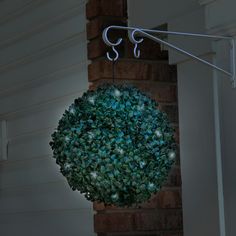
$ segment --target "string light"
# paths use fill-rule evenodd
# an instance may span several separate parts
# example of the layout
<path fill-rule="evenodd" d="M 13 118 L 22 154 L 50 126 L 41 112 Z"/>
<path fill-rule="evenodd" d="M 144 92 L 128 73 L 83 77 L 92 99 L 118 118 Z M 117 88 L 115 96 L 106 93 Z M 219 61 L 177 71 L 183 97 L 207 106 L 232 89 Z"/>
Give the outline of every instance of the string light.
<path fill-rule="evenodd" d="M 160 130 L 156 130 L 155 133 L 158 138 L 162 137 L 162 132 L 161 134 Z"/>
<path fill-rule="evenodd" d="M 170 160 L 174 160 L 176 157 L 176 153 L 172 151 L 168 153 L 168 156 Z"/>
<path fill-rule="evenodd" d="M 117 89 L 115 89 L 114 92 L 114 96 L 116 97 L 120 97 L 121 96 L 121 92 Z"/>
<path fill-rule="evenodd" d="M 89 97 L 88 100 L 90 103 L 94 105 L 95 103 L 95 97 L 93 96 L 91 97 Z"/>

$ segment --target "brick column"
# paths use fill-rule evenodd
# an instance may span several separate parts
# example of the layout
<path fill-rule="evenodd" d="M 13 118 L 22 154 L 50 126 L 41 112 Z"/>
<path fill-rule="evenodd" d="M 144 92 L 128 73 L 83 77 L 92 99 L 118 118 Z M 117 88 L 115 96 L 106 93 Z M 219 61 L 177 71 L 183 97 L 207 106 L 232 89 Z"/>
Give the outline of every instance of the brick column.
<path fill-rule="evenodd" d="M 149 201 L 135 208 L 119 208 L 112 206 L 106 207 L 102 204 L 94 203 L 94 208 L 95 212 L 94 221 L 95 232 L 100 236 L 127 236 L 125 235 L 140 236 L 182 236 L 182 212 L 181 189 L 180 164 L 178 157 L 177 163 L 173 167 L 169 179 L 160 192 Z M 161 109 L 167 113 L 173 125 L 176 129 L 176 139 L 179 143 L 178 134 L 178 111 L 177 96 L 176 67 L 168 65 L 168 52 L 160 50 L 160 45 L 146 39 L 140 46 L 141 56 L 138 60 L 133 58 L 133 47 L 126 37 L 126 32 L 119 31 L 114 31 L 111 36 L 116 39 L 122 35 L 125 39 L 123 43 L 118 49 L 121 57 L 115 66 L 115 83 L 130 83 L 138 87 L 158 101 Z M 88 21 L 87 25 L 88 53 L 88 58 L 91 62 L 88 67 L 88 77 L 90 84 L 90 89 L 94 89 L 101 83 L 105 82 L 107 83 L 112 82 L 112 63 L 105 58 L 106 51 L 109 50 L 102 41 L 102 30 L 107 26 L 112 24 L 123 25 L 127 25 L 127 4 L 126 0 L 89 0 L 86 6 L 86 14 Z"/>

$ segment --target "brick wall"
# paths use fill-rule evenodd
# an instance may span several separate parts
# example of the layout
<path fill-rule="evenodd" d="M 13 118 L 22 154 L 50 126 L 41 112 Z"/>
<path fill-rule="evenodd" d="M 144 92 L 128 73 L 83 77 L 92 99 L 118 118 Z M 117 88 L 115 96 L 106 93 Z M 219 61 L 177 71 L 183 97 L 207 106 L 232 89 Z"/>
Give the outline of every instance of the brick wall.
<path fill-rule="evenodd" d="M 136 236 L 182 236 L 182 211 L 181 188 L 180 166 L 179 158 L 173 167 L 167 182 L 160 192 L 149 201 L 135 208 L 119 208 L 112 206 L 106 207 L 102 204 L 94 203 L 95 216 L 94 217 L 94 224 L 95 232 L 100 236 L 124 236 L 129 235 Z M 125 32 L 114 31 L 111 36 L 117 39 L 121 35 L 126 39 L 118 49 L 121 56 L 115 66 L 115 83 L 131 83 L 147 93 L 159 102 L 160 108 L 168 114 L 169 118 L 176 130 L 176 139 L 179 143 L 178 134 L 178 109 L 177 98 L 176 67 L 168 65 L 168 53 L 161 50 L 160 45 L 146 39 L 140 46 L 141 56 L 138 60 L 133 58 L 133 48 L 130 42 L 127 40 Z M 90 86 L 90 90 L 95 88 L 101 83 L 106 82 L 112 82 L 112 63 L 105 58 L 105 54 L 109 49 L 103 42 L 101 37 L 102 31 L 105 27 L 112 24 L 123 25 L 127 25 L 127 4 L 126 0 L 89 0 L 86 7 L 86 13 L 88 21 L 87 25 L 88 53 L 88 58 L 91 62 L 88 67 L 88 71 Z"/>

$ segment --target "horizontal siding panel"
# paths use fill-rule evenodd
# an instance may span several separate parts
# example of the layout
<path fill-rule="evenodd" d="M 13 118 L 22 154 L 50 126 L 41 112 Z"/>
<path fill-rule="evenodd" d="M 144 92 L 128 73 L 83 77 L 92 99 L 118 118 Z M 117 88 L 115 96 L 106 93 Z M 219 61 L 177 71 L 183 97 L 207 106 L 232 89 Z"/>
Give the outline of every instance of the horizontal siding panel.
<path fill-rule="evenodd" d="M 12 18 L 11 16 L 15 16 L 18 15 L 17 12 L 22 12 L 27 6 L 32 5 L 33 2 L 39 2 L 39 0 L 13 0 L 9 1 L 3 0 L 4 1 L 0 1 L 0 24 L 3 22 Z"/>
<path fill-rule="evenodd" d="M 51 135 L 52 129 L 51 132 L 49 131 L 44 132 L 32 135 L 29 135 L 23 138 L 20 138 L 16 140 L 9 142 L 8 151 L 8 161 L 14 161 L 27 159 L 38 158 L 44 156 L 52 155 L 52 152 L 49 143 L 51 140 Z"/>
<path fill-rule="evenodd" d="M 11 140 L 18 136 L 25 135 L 42 130 L 44 130 L 50 128 L 56 128 L 58 121 L 62 116 L 62 115 L 67 107 L 61 106 L 57 106 L 50 109 L 48 109 L 37 112 L 30 113 L 26 116 L 22 116 L 16 119 L 10 120 L 8 122 L 8 138 Z M 71 103 L 73 102 L 71 99 Z"/>
<path fill-rule="evenodd" d="M 50 0 L 48 1 L 41 1 L 44 3 L 37 7 L 32 10 L 25 13 L 11 21 L 7 22 L 0 27 L 0 44 L 5 43 L 13 38 L 19 38 L 23 34 L 33 32 L 38 28 L 41 29 L 47 27 L 47 25 L 52 26 L 54 22 L 58 22 L 60 20 L 64 20 L 68 15 L 75 14 L 75 9 L 79 10 L 80 12 L 84 12 L 84 0 L 66 0 L 68 1 L 60 0 Z"/>
<path fill-rule="evenodd" d="M 51 211 L 32 213 L 10 214 L 0 214 L 0 219 L 1 235 L 6 236 L 28 235 L 33 236 L 49 236 L 53 235 L 62 236 L 95 236 L 92 225 L 93 223 L 93 216 L 92 209 L 85 210 L 81 208 L 80 210 L 60 211 Z"/>
<path fill-rule="evenodd" d="M 42 49 L 31 55 L 28 55 L 24 57 L 5 65 L 2 65 L 0 68 L 0 73 L 2 73 L 3 74 L 13 70 L 17 69 L 21 66 L 27 65 L 31 63 L 39 60 L 43 58 L 51 55 L 57 52 L 81 42 L 81 38 L 82 34 L 77 34 L 72 37 L 67 38 L 64 40 L 50 46 Z"/>
<path fill-rule="evenodd" d="M 88 85 L 86 80 L 87 78 L 87 71 L 85 70 L 78 74 L 74 74 L 70 75 L 63 79 L 57 80 L 44 85 L 38 86 L 30 90 L 17 93 L 9 97 L 3 98 L 0 101 L 0 114 L 8 113 L 16 110 L 25 108 L 50 101 L 55 99 L 61 96 L 66 95 L 72 94 L 76 92 L 84 91 Z"/>
<path fill-rule="evenodd" d="M 86 63 L 86 46 L 83 40 L 83 36 L 77 43 L 64 48 L 60 48 L 47 56 L 40 59 L 27 64 L 21 66 L 14 70 L 9 70 L 6 72 L 1 74 L 0 87 L 0 94 L 13 89 L 19 86 L 23 86 L 24 84 L 31 83 L 35 81 L 54 76 L 55 72 L 59 71 L 59 72 L 66 68 L 78 65 L 79 67 L 82 63 Z M 84 68 L 86 67 L 84 64 Z"/>
<path fill-rule="evenodd" d="M 56 164 L 55 159 L 50 156 L 43 158 L 39 158 L 22 161 L 12 162 L 6 162 L 0 163 L 0 170 L 1 174 L 0 183 L 0 190 L 2 189 L 14 187 L 22 187 L 29 186 L 46 183 L 50 182 L 65 181 L 64 176 L 60 173 L 59 166 Z"/>
<path fill-rule="evenodd" d="M 31 212 L 34 211 L 57 210 L 70 209 L 85 209 L 91 207 L 91 203 L 86 200 L 84 196 L 77 191 L 72 191 L 66 182 L 55 182 L 55 183 L 35 185 L 31 187 L 10 188 L 8 189 L 0 190 L 0 212 L 3 213 Z"/>
<path fill-rule="evenodd" d="M 0 66 L 4 66 L 6 64 L 14 63 L 14 61 L 18 60 L 27 56 L 35 54 L 39 51 L 46 48 L 70 38 L 76 36 L 85 30 L 84 26 L 85 26 L 84 16 L 80 14 L 79 15 L 65 21 L 60 24 L 56 25 L 52 28 L 40 33 L 36 34 L 29 38 L 16 44 L 9 46 L 11 47 L 6 47 L 1 50 L 0 59 Z"/>
<path fill-rule="evenodd" d="M 94 236 L 93 227 L 93 214 L 92 203 L 86 200 L 82 194 L 71 190 L 66 180 L 60 172 L 59 168 L 52 156 L 52 151 L 50 147 L 51 135 L 57 125 L 62 114 L 69 105 L 88 88 L 87 69 L 87 51 L 85 9 L 86 0 L 20 0 L 0 1 L 0 119 L 7 119 L 8 153 L 8 160 L 0 163 L 0 223 L 1 233 L 5 236 L 22 235 L 31 236 L 48 235 Z"/>
<path fill-rule="evenodd" d="M 63 113 L 74 100 L 76 98 L 81 96 L 81 94 L 77 94 L 77 96 L 74 95 L 63 101 L 58 103 L 46 104 L 47 106 L 40 109 L 36 109 L 36 112 L 28 113 L 30 112 L 24 112 L 23 115 L 18 116 L 14 115 L 8 122 L 8 137 L 9 141 L 8 150 L 8 161 L 14 161 L 27 159 L 38 158 L 52 154 L 49 144 L 51 140 L 51 135 L 56 127 Z"/>
<path fill-rule="evenodd" d="M 12 120 L 22 118 L 20 117 L 25 117 L 30 114 L 32 113 L 36 113 L 44 110 L 51 109 L 55 109 L 56 107 L 60 107 L 64 109 L 67 109 L 71 103 L 75 100 L 73 99 L 77 98 L 82 95 L 83 92 L 87 91 L 87 89 L 83 90 L 85 91 L 78 91 L 74 93 L 67 95 L 61 96 L 54 100 L 51 100 L 45 103 L 41 103 L 33 106 L 31 107 L 26 107 L 25 109 L 21 109 L 13 111 L 9 113 L 0 115 L 0 119 L 5 120 L 8 122 Z"/>

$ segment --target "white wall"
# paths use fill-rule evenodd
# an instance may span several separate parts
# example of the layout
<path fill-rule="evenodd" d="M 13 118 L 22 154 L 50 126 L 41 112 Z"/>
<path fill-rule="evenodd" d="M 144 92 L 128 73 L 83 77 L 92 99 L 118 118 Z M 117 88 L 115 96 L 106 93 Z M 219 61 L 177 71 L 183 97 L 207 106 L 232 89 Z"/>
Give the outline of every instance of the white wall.
<path fill-rule="evenodd" d="M 88 236 L 93 235 L 93 213 L 92 204 L 77 192 L 73 192 L 69 187 L 52 157 L 52 152 L 49 146 L 50 136 L 56 126 L 59 119 L 66 108 L 74 99 L 82 94 L 88 88 L 87 75 L 87 68 L 85 4 L 84 0 L 14 0 L 0 2 L 0 120 L 7 120 L 7 134 L 9 142 L 8 151 L 8 161 L 0 161 L 0 221 L 1 235 L 8 236 L 22 235 L 27 236 L 50 235 L 72 235 Z"/>
<path fill-rule="evenodd" d="M 198 62 L 189 61 L 178 65 L 178 83 L 179 105 L 180 139 L 181 167 L 182 181 L 183 210 L 184 232 L 184 236 L 206 236 L 210 235 L 219 236 L 219 220 L 218 197 L 218 192 L 216 166 L 215 134 L 214 125 L 214 112 L 213 89 L 212 71 L 208 67 L 204 66 L 200 67 Z M 209 60 L 211 58 L 205 58 Z"/>
<path fill-rule="evenodd" d="M 236 177 L 235 173 L 236 159 L 236 123 L 235 125 L 236 118 L 236 93 L 235 89 L 232 89 L 227 79 L 221 80 L 220 90 L 221 101 L 221 133 L 222 147 L 221 145 L 222 153 L 223 166 L 224 180 L 224 190 L 225 206 L 226 228 L 226 236 L 232 236 L 236 235 L 236 227 L 235 223 L 236 215 L 236 205 L 235 201 L 236 197 Z"/>
<path fill-rule="evenodd" d="M 214 73 L 213 79 L 218 81 L 217 86 L 219 105 L 220 139 L 220 146 L 223 171 L 223 187 L 225 223 L 225 236 L 232 236 L 236 235 L 236 226 L 235 222 L 236 214 L 236 206 L 235 202 L 236 196 L 236 177 L 235 172 L 236 158 L 236 122 L 235 124 L 236 116 L 236 89 L 233 89 L 229 80 L 230 78 L 220 73 Z M 235 13 L 236 3 L 234 0 L 217 0 L 205 7 L 206 27 L 207 32 L 222 35 L 227 35 L 236 37 L 236 17 Z M 215 47 L 216 51 L 215 62 L 219 65 L 228 70 L 230 70 L 229 50 L 229 43 L 222 41 L 218 41 Z"/>
<path fill-rule="evenodd" d="M 213 3 L 206 5 L 205 11 L 206 17 L 206 29 L 209 31 L 214 32 L 214 31 L 219 33 L 219 30 L 221 30 L 221 34 L 235 35 L 236 31 L 235 32 L 236 21 L 235 8 L 236 4 L 234 0 L 214 0 Z"/>
<path fill-rule="evenodd" d="M 217 102 L 214 89 L 215 83 L 215 75 L 219 75 L 213 69 L 190 59 L 177 54 L 170 51 L 170 63 L 177 63 L 178 79 L 179 111 L 180 133 L 180 141 L 182 184 L 184 227 L 184 235 L 195 236 L 200 235 L 204 236 L 211 235 L 221 235 L 223 222 L 222 213 L 222 202 L 219 201 L 222 196 L 222 192 L 220 188 L 220 175 L 221 166 L 219 160 L 221 158 L 217 148 L 218 134 L 216 129 L 217 123 Z M 170 20 L 169 25 L 170 30 L 199 33 L 205 33 L 205 10 L 202 6 L 202 8 L 185 14 L 177 19 Z M 170 37 L 170 41 L 179 45 L 210 62 L 215 64 L 215 54 L 213 49 L 211 40 L 197 40 L 189 38 L 182 39 L 175 37 Z"/>
<path fill-rule="evenodd" d="M 236 213 L 236 205 L 235 201 L 236 197 L 236 177 L 235 173 L 236 159 L 236 122 L 236 88 L 233 89 L 229 81 L 229 77 L 223 75 L 219 73 L 214 78 L 218 80 L 219 106 L 220 127 L 221 139 L 221 152 L 223 168 L 223 179 L 225 211 L 225 220 L 226 236 L 232 236 L 236 235 L 236 227 L 235 223 Z M 229 70 L 230 61 L 227 52 L 229 50 L 229 46 L 226 42 L 220 41 L 216 45 L 217 51 L 216 62 Z"/>

